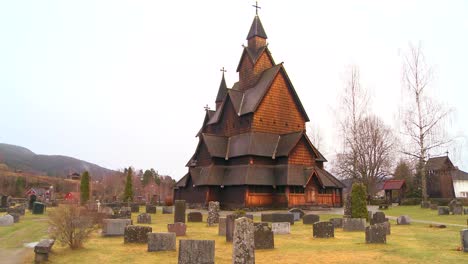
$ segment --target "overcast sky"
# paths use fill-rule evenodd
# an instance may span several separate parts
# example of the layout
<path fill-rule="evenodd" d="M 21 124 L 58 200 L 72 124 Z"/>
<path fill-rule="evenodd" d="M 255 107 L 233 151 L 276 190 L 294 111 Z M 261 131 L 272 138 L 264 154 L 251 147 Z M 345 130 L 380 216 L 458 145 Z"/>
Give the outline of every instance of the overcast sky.
<path fill-rule="evenodd" d="M 255 14 L 254 1 L 225 0 L 195 1 L 186 0 L 170 1 L 112 1 L 0 1 L 0 142 L 24 146 L 39 154 L 58 154 L 71 156 L 114 169 L 132 165 L 138 168 L 154 168 L 179 180 L 186 172 L 185 164 L 192 155 L 198 141 L 195 136 L 202 123 L 206 103 L 213 108 L 223 66 L 227 69 L 226 78 L 229 88 L 238 78 L 236 69 L 248 31 Z M 401 77 L 403 56 L 410 42 L 421 44 L 427 62 L 433 66 L 434 78 L 430 88 L 440 101 L 456 109 L 450 132 L 454 135 L 465 135 L 468 130 L 468 14 L 468 1 L 265 1 L 260 1 L 259 15 L 268 36 L 269 47 L 276 62 L 284 62 L 285 67 L 313 125 L 320 127 L 324 140 L 322 151 L 331 162 L 338 145 L 334 112 L 351 64 L 359 66 L 362 86 L 369 90 L 373 100 L 373 112 L 381 117 L 389 126 L 397 127 L 398 108 L 402 92 Z M 468 170 L 468 146 L 459 144 L 457 150 L 450 150 L 452 161 L 464 170 Z"/>

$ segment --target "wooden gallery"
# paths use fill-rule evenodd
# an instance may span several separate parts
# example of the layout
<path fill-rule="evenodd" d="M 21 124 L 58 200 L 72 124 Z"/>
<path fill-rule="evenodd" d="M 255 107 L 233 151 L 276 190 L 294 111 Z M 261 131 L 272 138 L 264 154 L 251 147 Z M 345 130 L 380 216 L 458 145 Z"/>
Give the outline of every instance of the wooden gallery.
<path fill-rule="evenodd" d="M 174 198 L 184 200 L 190 204 L 206 205 L 210 201 L 219 201 L 223 208 L 238 208 L 255 207 L 278 208 L 313 205 L 342 206 L 342 190 L 344 185 L 331 174 L 324 169 L 323 163 L 327 161 L 307 137 L 305 125 L 309 118 L 290 80 L 282 63 L 276 65 L 266 43 L 267 35 L 257 14 L 254 19 L 247 37 L 248 45 L 244 47 L 237 69 L 240 80 L 228 89 L 223 75 L 216 99 L 216 111 L 207 109 L 202 127 L 198 133 L 199 142 L 194 154 L 187 164 L 188 172 L 175 186 Z"/>

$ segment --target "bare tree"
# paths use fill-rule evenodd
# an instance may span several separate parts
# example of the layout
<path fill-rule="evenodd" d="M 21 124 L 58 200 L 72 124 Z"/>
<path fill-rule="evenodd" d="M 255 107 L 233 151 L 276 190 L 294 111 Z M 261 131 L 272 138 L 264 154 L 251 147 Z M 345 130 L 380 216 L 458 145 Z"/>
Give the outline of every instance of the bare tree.
<path fill-rule="evenodd" d="M 416 172 L 417 178 L 420 182 L 422 197 L 425 202 L 428 199 L 426 174 L 425 165 L 428 155 L 447 146 L 451 141 L 447 136 L 445 132 L 445 122 L 452 112 L 452 109 L 448 109 L 435 101 L 428 96 L 428 89 L 432 76 L 432 72 L 425 62 L 423 54 L 420 47 L 410 46 L 409 54 L 405 58 L 404 63 L 403 82 L 407 92 L 409 101 L 404 105 L 402 120 L 403 126 L 403 133 L 408 138 L 409 144 L 405 144 L 404 148 L 402 152 L 417 160 Z"/>
<path fill-rule="evenodd" d="M 308 126 L 308 130 L 307 135 L 314 146 L 320 151 L 324 146 L 323 141 L 324 143 L 324 139 L 322 135 L 322 131 L 319 125 L 318 124 L 312 125 L 309 124 Z"/>

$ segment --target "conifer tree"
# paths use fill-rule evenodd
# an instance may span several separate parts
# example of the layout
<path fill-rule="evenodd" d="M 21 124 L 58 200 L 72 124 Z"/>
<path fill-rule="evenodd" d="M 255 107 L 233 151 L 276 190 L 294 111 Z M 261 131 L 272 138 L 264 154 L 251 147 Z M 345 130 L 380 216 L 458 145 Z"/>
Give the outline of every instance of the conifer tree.
<path fill-rule="evenodd" d="M 351 213 L 352 218 L 368 218 L 368 214 L 366 202 L 366 188 L 364 184 L 360 183 L 355 183 L 352 185 L 351 198 Z"/>
<path fill-rule="evenodd" d="M 124 196 L 123 198 L 124 202 L 128 202 L 133 200 L 133 195 L 132 176 L 132 169 L 130 166 L 127 171 L 126 183 L 125 185 Z"/>
<path fill-rule="evenodd" d="M 90 187 L 89 183 L 90 179 L 89 173 L 88 171 L 84 171 L 81 177 L 80 190 L 80 200 L 82 205 L 87 203 L 89 201 L 90 197 Z"/>

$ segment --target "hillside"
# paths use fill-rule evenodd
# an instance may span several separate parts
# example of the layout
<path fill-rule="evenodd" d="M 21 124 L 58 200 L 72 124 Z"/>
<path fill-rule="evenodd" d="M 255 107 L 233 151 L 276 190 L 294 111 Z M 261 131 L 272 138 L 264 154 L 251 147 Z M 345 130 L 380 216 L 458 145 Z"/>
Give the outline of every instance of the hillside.
<path fill-rule="evenodd" d="M 86 170 L 98 180 L 100 180 L 105 175 L 113 174 L 115 172 L 92 163 L 70 157 L 57 155 L 43 155 L 37 154 L 26 148 L 18 146 L 0 143 L 0 163 L 6 164 L 9 168 L 26 172 L 46 175 L 56 177 L 63 177 L 71 173 L 76 172 L 81 173 Z"/>

